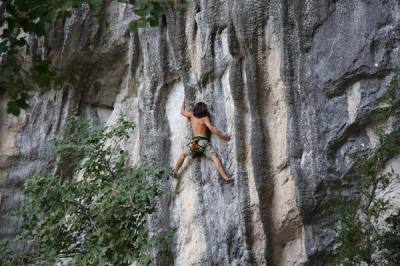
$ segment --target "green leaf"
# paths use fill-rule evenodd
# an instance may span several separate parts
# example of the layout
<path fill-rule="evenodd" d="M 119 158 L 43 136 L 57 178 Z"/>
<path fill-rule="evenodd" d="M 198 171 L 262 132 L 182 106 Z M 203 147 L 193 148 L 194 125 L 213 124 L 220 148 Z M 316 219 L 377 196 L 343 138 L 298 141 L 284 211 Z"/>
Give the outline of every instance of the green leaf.
<path fill-rule="evenodd" d="M 188 7 L 188 3 L 179 3 L 181 4 L 177 4 L 175 8 L 176 10 L 180 12 L 184 12 Z"/>
<path fill-rule="evenodd" d="M 133 32 L 137 32 L 138 30 L 137 24 L 136 21 L 131 21 L 128 26 L 129 30 Z"/>
<path fill-rule="evenodd" d="M 155 17 L 151 17 L 147 19 L 147 22 L 151 25 L 149 26 L 155 27 L 153 26 L 158 26 L 158 19 L 154 18 Z"/>
<path fill-rule="evenodd" d="M 15 116 L 18 116 L 20 113 L 20 109 L 21 109 L 16 101 L 9 101 L 7 105 L 7 113 L 11 114 Z"/>
<path fill-rule="evenodd" d="M 21 38 L 16 40 L 16 45 L 21 47 L 27 45 L 26 39 L 25 38 Z"/>
<path fill-rule="evenodd" d="M 107 17 L 107 13 L 103 11 L 99 11 L 95 13 L 95 17 L 100 21 L 104 21 Z"/>
<path fill-rule="evenodd" d="M 98 7 L 102 2 L 104 0 L 89 0 L 91 5 L 94 7 Z"/>
<path fill-rule="evenodd" d="M 0 43 L 0 53 L 3 53 L 7 51 L 8 47 L 7 43 L 9 43 L 5 40 L 1 42 Z"/>
<path fill-rule="evenodd" d="M 27 109 L 29 106 L 28 101 L 29 97 L 21 97 L 21 98 L 15 101 L 15 102 L 20 109 Z"/>
<path fill-rule="evenodd" d="M 45 34 L 44 24 L 43 24 L 39 22 L 33 22 L 26 20 L 25 20 L 21 22 L 21 26 L 24 31 L 28 33 L 32 33 L 40 36 L 46 35 Z"/>
<path fill-rule="evenodd" d="M 6 88 L 4 86 L 0 86 L 0 96 L 4 95 L 6 91 Z"/>
<path fill-rule="evenodd" d="M 135 9 L 134 12 L 135 14 L 141 17 L 146 17 L 148 13 L 147 9 Z"/>

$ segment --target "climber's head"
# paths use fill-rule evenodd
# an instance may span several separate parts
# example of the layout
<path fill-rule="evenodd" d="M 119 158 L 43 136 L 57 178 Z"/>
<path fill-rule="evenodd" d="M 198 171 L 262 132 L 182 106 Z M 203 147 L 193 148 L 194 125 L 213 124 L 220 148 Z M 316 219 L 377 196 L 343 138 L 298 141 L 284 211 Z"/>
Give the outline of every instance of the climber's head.
<path fill-rule="evenodd" d="M 200 118 L 204 117 L 209 116 L 208 109 L 207 111 L 207 106 L 206 104 L 202 102 L 197 102 L 199 103 L 196 103 L 193 110 L 193 114 L 196 118 Z"/>

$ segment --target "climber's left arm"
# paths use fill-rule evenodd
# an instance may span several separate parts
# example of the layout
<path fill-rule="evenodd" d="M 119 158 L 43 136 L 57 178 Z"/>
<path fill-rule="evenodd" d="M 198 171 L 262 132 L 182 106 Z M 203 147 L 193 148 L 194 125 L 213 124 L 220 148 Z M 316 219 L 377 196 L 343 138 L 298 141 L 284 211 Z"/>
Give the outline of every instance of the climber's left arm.
<path fill-rule="evenodd" d="M 194 113 L 186 111 L 185 106 L 185 101 L 182 102 L 181 111 L 181 115 L 186 116 L 184 117 L 190 118 L 194 115 L 192 114 Z"/>
<path fill-rule="evenodd" d="M 211 132 L 212 133 L 216 135 L 222 139 L 229 141 L 230 139 L 231 138 L 229 134 L 225 133 L 224 133 L 217 128 L 212 125 L 209 119 L 209 117 L 205 117 L 204 120 L 205 125 Z"/>

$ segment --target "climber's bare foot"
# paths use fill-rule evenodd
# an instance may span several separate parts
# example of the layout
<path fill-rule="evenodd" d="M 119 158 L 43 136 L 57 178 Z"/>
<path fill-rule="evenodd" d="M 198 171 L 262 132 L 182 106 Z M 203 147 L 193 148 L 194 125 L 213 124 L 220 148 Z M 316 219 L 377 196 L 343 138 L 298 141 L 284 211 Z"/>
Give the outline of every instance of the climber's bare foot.
<path fill-rule="evenodd" d="M 229 182 L 233 180 L 233 179 L 228 176 L 224 176 L 222 177 L 225 182 Z"/>

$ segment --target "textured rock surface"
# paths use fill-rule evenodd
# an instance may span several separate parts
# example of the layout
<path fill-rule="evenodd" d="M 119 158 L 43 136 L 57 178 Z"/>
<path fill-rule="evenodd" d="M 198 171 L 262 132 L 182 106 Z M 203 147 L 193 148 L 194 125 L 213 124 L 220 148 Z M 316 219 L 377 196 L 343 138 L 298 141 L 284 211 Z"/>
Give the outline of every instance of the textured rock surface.
<path fill-rule="evenodd" d="M 133 15 L 128 6 L 112 2 L 103 7 L 108 13 L 106 20 L 98 23 L 84 7 L 66 21 L 59 21 L 49 28 L 50 37 L 44 41 L 44 50 L 67 74 L 69 81 L 61 90 L 37 93 L 29 110 L 16 119 L 5 114 L 5 98 L 0 105 L 0 211 L 18 207 L 22 201 L 21 184 L 25 177 L 41 172 L 51 158 L 48 142 L 54 134 L 62 133 L 66 118 L 75 110 L 98 125 L 114 121 L 120 112 L 138 125 L 133 138 L 124 145 L 131 153 L 132 163 L 149 163 L 164 167 L 173 165 L 181 148 L 190 138 L 190 125 L 178 112 L 184 96 L 190 105 L 198 101 L 207 102 L 213 123 L 221 129 L 232 133 L 232 140 L 227 144 L 213 136 L 212 142 L 228 172 L 235 178 L 235 183 L 221 184 L 211 161 L 194 159 L 187 162 L 178 180 L 166 180 L 163 185 L 172 195 L 159 201 L 160 211 L 148 221 L 154 234 L 170 226 L 179 227 L 171 245 L 176 255 L 171 265 L 322 265 L 334 235 L 328 224 L 329 218 L 326 208 L 329 197 L 351 165 L 349 154 L 373 146 L 376 141 L 365 114 L 377 108 L 376 99 L 383 95 L 395 69 L 399 67 L 400 9 L 398 0 L 343 1 L 315 0 L 290 1 L 286 0 L 196 0 L 183 13 L 168 11 L 158 27 L 131 33 L 126 28 Z M 12 237 L 15 233 L 17 222 L 0 215 L 0 238 Z M 392 183 L 390 194 L 398 204 L 399 184 Z M 389 164 L 398 165 L 398 158 Z"/>

